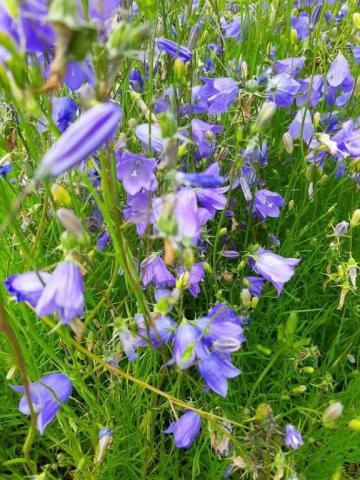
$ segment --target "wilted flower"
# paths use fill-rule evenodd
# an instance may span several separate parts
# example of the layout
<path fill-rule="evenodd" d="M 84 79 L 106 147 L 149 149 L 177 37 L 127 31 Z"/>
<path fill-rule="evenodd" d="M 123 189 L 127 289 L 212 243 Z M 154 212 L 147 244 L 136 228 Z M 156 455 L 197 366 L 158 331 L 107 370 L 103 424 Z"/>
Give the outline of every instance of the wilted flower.
<path fill-rule="evenodd" d="M 291 448 L 295 450 L 299 448 L 299 447 L 303 445 L 303 440 L 301 434 L 293 425 L 289 424 L 286 426 L 285 433 L 285 442 L 286 446 Z"/>
<path fill-rule="evenodd" d="M 174 433 L 174 438 L 175 444 L 177 448 L 189 448 L 195 439 L 198 435 L 201 427 L 201 418 L 199 414 L 190 410 L 186 410 L 184 414 L 176 421 L 171 424 L 165 431 L 164 433 Z"/>
<path fill-rule="evenodd" d="M 71 261 L 66 261 L 59 264 L 49 278 L 36 306 L 36 312 L 40 317 L 58 313 L 61 319 L 62 323 L 68 324 L 77 316 L 83 316 L 84 302 L 84 290 L 83 279 L 78 265 Z"/>
<path fill-rule="evenodd" d="M 15 296 L 18 302 L 28 302 L 34 307 L 35 307 L 43 291 L 46 284 L 51 276 L 49 273 L 41 271 L 37 272 L 28 272 L 21 274 L 16 274 L 9 277 L 4 283 L 5 286 L 10 294 Z"/>
<path fill-rule="evenodd" d="M 42 377 L 38 382 L 34 382 L 29 385 L 31 399 L 34 410 L 38 415 L 37 418 L 37 428 L 42 436 L 47 426 L 56 416 L 57 412 L 60 408 L 62 403 L 66 403 L 69 399 L 72 392 L 72 384 L 70 380 L 65 374 L 59 373 L 52 373 Z M 20 412 L 26 415 L 30 415 L 30 407 L 27 401 L 26 395 L 24 394 L 20 401 L 19 406 Z M 24 386 L 11 386 L 12 389 L 18 392 L 24 393 Z"/>
<path fill-rule="evenodd" d="M 259 248 L 252 257 L 250 264 L 252 269 L 274 285 L 280 295 L 285 283 L 286 283 L 291 279 L 294 274 L 294 269 L 302 259 L 286 258 L 276 254 L 269 250 Z"/>
<path fill-rule="evenodd" d="M 56 177 L 78 165 L 81 161 L 85 160 L 112 138 L 120 124 L 121 116 L 121 110 L 119 105 L 109 102 L 95 106 L 81 115 L 78 120 L 69 127 L 45 155 L 42 160 L 36 173 L 36 179 L 39 180 L 49 176 Z"/>

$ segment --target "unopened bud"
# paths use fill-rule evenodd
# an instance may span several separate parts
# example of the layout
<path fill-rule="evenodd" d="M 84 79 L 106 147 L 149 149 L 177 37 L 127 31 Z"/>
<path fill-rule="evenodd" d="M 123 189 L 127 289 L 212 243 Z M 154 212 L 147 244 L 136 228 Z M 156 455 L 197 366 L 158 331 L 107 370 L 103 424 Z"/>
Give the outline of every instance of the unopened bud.
<path fill-rule="evenodd" d="M 357 226 L 360 222 L 360 209 L 356 209 L 353 213 L 350 222 L 351 227 L 353 227 Z"/>
<path fill-rule="evenodd" d="M 259 302 L 259 298 L 255 296 L 253 297 L 252 297 L 251 301 L 251 305 L 252 309 L 255 309 L 257 306 Z"/>
<path fill-rule="evenodd" d="M 294 387 L 292 390 L 293 393 L 296 394 L 301 394 L 305 393 L 305 392 L 307 389 L 308 388 L 304 385 L 301 385 Z"/>
<path fill-rule="evenodd" d="M 309 374 L 312 374 L 314 372 L 314 368 L 310 366 L 306 366 L 308 367 L 304 367 L 302 370 L 302 372 Z"/>
<path fill-rule="evenodd" d="M 183 78 L 185 71 L 185 63 L 179 58 L 177 58 L 174 62 L 173 66 L 173 70 L 176 78 L 179 79 Z"/>
<path fill-rule="evenodd" d="M 288 204 L 288 210 L 290 211 L 294 208 L 295 204 L 294 200 L 290 200 Z"/>
<path fill-rule="evenodd" d="M 254 415 L 255 420 L 260 421 L 262 421 L 272 415 L 272 411 L 271 406 L 265 403 L 260 403 L 262 404 L 259 404 L 256 410 L 255 417 Z"/>
<path fill-rule="evenodd" d="M 327 407 L 323 414 L 322 419 L 322 420 L 325 425 L 333 422 L 337 420 L 342 414 L 343 410 L 343 406 L 341 402 L 335 402 L 333 403 Z"/>
<path fill-rule="evenodd" d="M 295 45 L 296 41 L 297 41 L 298 35 L 296 30 L 292 28 L 290 34 L 290 40 L 292 45 Z"/>
<path fill-rule="evenodd" d="M 185 289 L 189 288 L 190 282 L 190 274 L 188 271 L 184 271 L 179 277 L 176 282 L 176 288 L 181 289 Z"/>
<path fill-rule="evenodd" d="M 355 12 L 352 17 L 353 21 L 354 24 L 357 29 L 360 29 L 360 14 L 359 12 Z"/>
<path fill-rule="evenodd" d="M 284 147 L 287 153 L 292 154 L 294 149 L 293 139 L 292 138 L 289 132 L 285 132 L 282 138 L 282 139 Z"/>
<path fill-rule="evenodd" d="M 358 431 L 360 432 L 360 418 L 356 418 L 358 419 L 353 419 L 349 422 L 348 426 L 351 430 Z"/>
<path fill-rule="evenodd" d="M 249 290 L 245 288 L 241 291 L 240 296 L 241 301 L 245 307 L 249 307 L 251 304 L 251 294 Z"/>
<path fill-rule="evenodd" d="M 56 183 L 53 183 L 51 187 L 51 193 L 53 197 L 54 201 L 57 205 L 66 206 L 70 206 L 71 204 L 71 199 L 70 195 L 64 186 L 61 185 Z"/>
<path fill-rule="evenodd" d="M 79 241 L 83 242 L 87 237 L 86 232 L 80 221 L 72 211 L 72 210 L 62 208 L 57 211 L 57 216 L 64 228 Z"/>
<path fill-rule="evenodd" d="M 227 234 L 227 229 L 228 228 L 224 227 L 220 229 L 219 232 L 219 237 L 221 237 Z"/>
<path fill-rule="evenodd" d="M 240 349 L 241 345 L 240 341 L 232 337 L 218 337 L 213 343 L 213 349 L 219 352 L 229 353 L 234 352 Z"/>
<path fill-rule="evenodd" d="M 270 101 L 265 101 L 267 102 L 264 102 L 258 114 L 256 121 L 256 129 L 258 130 L 262 129 L 265 124 L 271 120 L 271 119 L 274 115 L 276 111 L 276 105 L 275 103 Z"/>
<path fill-rule="evenodd" d="M 104 457 L 106 450 L 108 447 L 109 443 L 111 443 L 113 434 L 109 427 L 106 426 L 99 431 L 99 439 L 96 456 L 95 457 L 95 463 L 101 463 Z"/>

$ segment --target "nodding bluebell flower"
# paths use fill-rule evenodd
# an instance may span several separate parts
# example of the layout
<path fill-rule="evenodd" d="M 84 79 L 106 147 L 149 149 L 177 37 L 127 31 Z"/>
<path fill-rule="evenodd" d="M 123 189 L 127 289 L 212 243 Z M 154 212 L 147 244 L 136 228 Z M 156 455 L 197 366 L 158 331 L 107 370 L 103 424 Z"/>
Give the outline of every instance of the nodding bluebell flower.
<path fill-rule="evenodd" d="M 229 359 L 229 354 L 225 354 L 214 352 L 212 355 L 206 358 L 200 358 L 198 365 L 198 370 L 205 381 L 207 385 L 207 387 L 222 397 L 226 397 L 228 390 L 228 379 L 240 375 L 241 371 L 232 365 Z"/>
<path fill-rule="evenodd" d="M 150 334 L 150 339 L 155 348 L 159 348 L 161 341 L 161 345 L 165 345 L 169 343 L 173 338 L 177 325 L 175 321 L 169 316 L 165 315 L 159 315 L 151 319 Z M 139 329 L 137 340 L 137 346 L 145 346 L 149 344 L 144 340 L 147 339 L 147 333 L 145 325 L 144 318 L 142 314 L 138 314 L 134 316 Z"/>
<path fill-rule="evenodd" d="M 155 219 L 154 214 L 152 208 L 152 200 L 150 192 L 142 191 L 133 196 L 129 195 L 127 201 L 127 205 L 123 211 L 123 215 L 128 222 L 136 225 L 136 230 L 139 235 L 144 235 L 145 232 L 148 226 L 153 223 Z"/>
<path fill-rule="evenodd" d="M 286 258 L 276 254 L 269 250 L 259 248 L 252 256 L 250 260 L 250 265 L 253 271 L 272 283 L 277 290 L 279 296 L 284 286 L 293 276 L 295 268 L 301 260 L 299 257 L 298 259 L 292 258 Z"/>
<path fill-rule="evenodd" d="M 52 276 L 49 273 L 41 271 L 37 272 L 28 272 L 20 274 L 16 274 L 9 277 L 4 283 L 5 286 L 10 294 L 15 296 L 18 302 L 28 302 L 35 308 L 38 301 L 43 291 L 46 284 Z"/>
<path fill-rule="evenodd" d="M 202 79 L 205 83 L 197 92 L 197 96 L 200 101 L 206 101 L 208 106 L 208 113 L 215 114 L 223 113 L 227 111 L 238 95 L 238 85 L 233 79 L 224 77 L 212 78 L 203 77 Z"/>
<path fill-rule="evenodd" d="M 245 41 L 248 28 L 248 22 L 245 16 L 243 17 L 239 16 L 235 16 L 228 24 L 222 17 L 221 22 L 221 26 L 224 33 L 225 38 L 235 38 L 238 42 Z"/>
<path fill-rule="evenodd" d="M 269 98 L 273 100 L 277 106 L 282 107 L 288 107 L 292 105 L 295 96 L 298 92 L 300 88 L 300 84 L 289 74 L 278 74 L 268 80 L 268 86 L 267 90 Z"/>
<path fill-rule="evenodd" d="M 103 231 L 99 236 L 97 242 L 97 249 L 100 251 L 104 251 L 111 240 L 111 239 L 110 235 L 108 231 Z"/>
<path fill-rule="evenodd" d="M 76 102 L 72 98 L 68 97 L 60 97 L 52 99 L 52 118 L 54 122 L 57 126 L 60 132 L 64 132 L 70 123 L 73 119 L 76 113 L 78 108 Z"/>
<path fill-rule="evenodd" d="M 4 177 L 4 179 L 7 175 L 12 169 L 12 164 L 11 162 L 7 162 L 3 164 L 0 164 L 0 176 Z"/>
<path fill-rule="evenodd" d="M 269 232 L 268 237 L 269 241 L 276 247 L 280 247 L 281 244 L 280 241 L 274 234 L 270 233 Z"/>
<path fill-rule="evenodd" d="M 289 57 L 291 58 L 287 58 L 280 60 L 278 60 L 275 64 L 274 69 L 276 74 L 288 74 L 292 76 L 293 77 L 295 77 L 299 75 L 304 65 L 304 61 L 302 58 L 298 57 Z"/>
<path fill-rule="evenodd" d="M 70 90 L 75 91 L 79 90 L 83 83 L 86 82 L 92 87 L 94 87 L 96 82 L 95 73 L 89 61 L 85 59 L 85 61 L 81 63 L 73 61 L 68 62 L 66 68 L 66 73 L 62 81 L 67 85 Z"/>
<path fill-rule="evenodd" d="M 304 141 L 308 144 L 310 144 L 312 137 L 314 133 L 314 128 L 310 111 L 308 109 L 302 108 L 297 113 L 294 119 L 289 126 L 289 130 L 290 136 L 294 139 L 300 138 L 302 132 L 302 137 Z M 305 114 L 305 119 L 303 118 Z"/>
<path fill-rule="evenodd" d="M 355 158 L 360 156 L 360 125 L 355 123 L 350 119 L 343 123 L 340 130 L 332 137 L 332 141 L 336 143 L 338 151 L 344 156 L 349 156 Z"/>
<path fill-rule="evenodd" d="M 99 432 L 98 436 L 99 440 L 95 460 L 96 463 L 100 463 L 103 459 L 105 455 L 106 450 L 109 444 L 111 443 L 113 434 L 112 430 L 107 426 L 104 426 Z"/>
<path fill-rule="evenodd" d="M 188 449 L 191 445 L 200 432 L 201 424 L 201 418 L 199 414 L 190 410 L 186 410 L 184 414 L 176 421 L 171 424 L 163 433 L 169 434 L 173 432 L 175 444 L 177 448 L 183 448 Z"/>
<path fill-rule="evenodd" d="M 239 341 L 240 344 L 246 341 L 242 326 L 243 321 L 243 317 L 237 316 L 233 309 L 229 308 L 226 304 L 217 304 L 216 306 L 209 310 L 207 316 L 197 319 L 196 322 L 197 327 L 203 332 L 203 341 L 209 348 L 214 341 L 224 336 L 233 338 Z"/>
<path fill-rule="evenodd" d="M 159 50 L 164 51 L 172 57 L 175 58 L 179 58 L 185 62 L 185 63 L 191 60 L 193 53 L 190 49 L 175 42 L 171 40 L 162 37 L 158 39 L 157 44 Z"/>
<path fill-rule="evenodd" d="M 156 286 L 162 288 L 175 285 L 175 279 L 173 275 L 169 272 L 165 265 L 164 261 L 158 253 L 153 253 L 142 261 L 140 267 L 141 275 L 141 279 L 145 288 L 149 283 L 153 283 Z"/>
<path fill-rule="evenodd" d="M 292 425 L 288 424 L 285 429 L 285 442 L 286 446 L 291 448 L 295 450 L 304 444 L 301 433 Z"/>
<path fill-rule="evenodd" d="M 188 239 L 195 243 L 196 243 L 199 237 L 202 225 L 208 221 L 210 217 L 209 213 L 206 209 L 198 207 L 196 195 L 192 188 L 186 187 L 182 188 L 176 193 L 175 204 L 173 212 L 177 223 L 178 231 L 178 235 L 184 239 Z"/>
<path fill-rule="evenodd" d="M 144 89 L 143 81 L 141 73 L 138 69 L 131 69 L 130 74 L 130 87 L 133 91 L 137 91 L 143 93 Z"/>
<path fill-rule="evenodd" d="M 146 123 L 147 124 L 142 124 L 137 126 L 135 130 L 135 134 L 136 136 L 146 149 L 149 149 L 150 141 L 149 137 L 151 136 L 151 148 L 154 152 L 159 153 L 163 150 L 164 144 L 164 140 L 162 139 L 160 126 L 156 125 L 150 125 Z M 149 128 L 151 133 L 149 136 Z"/>
<path fill-rule="evenodd" d="M 37 428 L 41 435 L 43 435 L 46 428 L 51 421 L 55 418 L 57 413 L 61 406 L 61 403 L 66 403 L 70 398 L 72 391 L 72 384 L 70 380 L 65 374 L 59 373 L 51 373 L 40 378 L 39 382 L 34 382 L 29 385 L 31 399 L 34 410 L 37 414 Z M 25 393 L 19 403 L 19 408 L 20 412 L 26 415 L 30 415 L 30 408 Z M 11 386 L 12 389 L 18 392 L 24 393 L 24 386 Z"/>
<path fill-rule="evenodd" d="M 197 357 L 200 358 L 208 355 L 204 344 L 200 337 L 201 331 L 198 327 L 190 323 L 182 323 L 177 329 L 174 335 L 173 344 L 174 349 L 173 356 L 176 363 L 180 369 L 186 369 L 191 366 Z"/>
<path fill-rule="evenodd" d="M 117 158 L 117 163 L 116 167 L 117 171 L 117 178 L 122 181 L 124 188 L 129 195 L 135 195 L 142 190 L 152 191 L 157 188 L 157 183 L 155 174 L 157 163 L 155 158 L 147 158 L 141 155 L 126 151 L 118 153 Z"/>
<path fill-rule="evenodd" d="M 312 77 L 308 77 L 305 79 L 299 79 L 300 87 L 300 91 L 298 96 L 297 94 L 296 100 L 297 106 L 302 106 L 306 104 L 308 96 L 308 92 L 311 85 L 310 100 L 310 105 L 315 108 L 322 97 L 323 93 L 323 86 L 324 84 L 322 75 L 316 74 Z"/>
<path fill-rule="evenodd" d="M 119 105 L 109 102 L 95 106 L 81 115 L 61 136 L 44 156 L 35 175 L 36 180 L 42 179 L 46 177 L 56 177 L 71 169 L 93 154 L 110 140 L 111 140 L 119 126 L 121 118 L 121 110 Z"/>
<path fill-rule="evenodd" d="M 309 17 L 308 13 L 304 12 L 301 12 L 297 17 L 295 16 L 291 16 L 291 26 L 297 33 L 298 38 L 303 41 L 304 40 L 305 40 L 309 37 L 310 31 L 310 24 Z"/>
<path fill-rule="evenodd" d="M 199 263 L 197 264 L 193 264 L 189 272 L 190 277 L 189 278 L 189 290 L 193 297 L 197 297 L 199 294 L 201 290 L 200 289 L 199 283 L 205 278 L 205 273 L 203 263 Z M 186 271 L 186 269 L 182 266 L 178 268 L 178 274 L 180 275 Z"/>
<path fill-rule="evenodd" d="M 334 232 L 337 237 L 339 237 L 344 236 L 347 232 L 349 227 L 349 223 L 346 221 L 341 221 L 341 222 L 337 224 L 334 228 Z"/>
<path fill-rule="evenodd" d="M 337 106 L 342 106 L 346 104 L 353 90 L 354 84 L 354 79 L 351 74 L 348 62 L 342 54 L 339 54 L 332 63 L 326 77 L 327 81 L 326 92 L 326 101 L 329 107 L 336 103 Z M 342 92 L 338 97 L 337 94 L 339 91 Z"/>
<path fill-rule="evenodd" d="M 67 324 L 71 323 L 76 316 L 82 317 L 84 312 L 84 289 L 83 278 L 78 265 L 72 261 L 67 261 L 59 263 L 54 271 L 48 279 L 39 299 L 36 305 L 36 313 L 40 317 L 58 313 L 62 323 Z"/>
<path fill-rule="evenodd" d="M 212 125 L 199 119 L 194 119 L 191 121 L 192 133 L 192 137 L 197 147 L 197 152 L 200 157 L 206 158 L 211 156 L 214 150 L 215 139 L 216 141 L 215 135 L 221 133 L 223 129 L 223 127 L 219 125 Z"/>
<path fill-rule="evenodd" d="M 249 276 L 245 276 L 243 279 L 244 286 L 249 289 L 251 295 L 260 298 L 265 284 L 265 280 L 261 277 Z"/>
<path fill-rule="evenodd" d="M 258 190 L 255 194 L 253 206 L 253 213 L 259 216 L 261 220 L 265 220 L 268 216 L 274 218 L 279 217 L 280 213 L 280 208 L 284 205 L 284 200 L 282 196 L 275 192 L 265 189 L 261 189 L 263 190 Z"/>

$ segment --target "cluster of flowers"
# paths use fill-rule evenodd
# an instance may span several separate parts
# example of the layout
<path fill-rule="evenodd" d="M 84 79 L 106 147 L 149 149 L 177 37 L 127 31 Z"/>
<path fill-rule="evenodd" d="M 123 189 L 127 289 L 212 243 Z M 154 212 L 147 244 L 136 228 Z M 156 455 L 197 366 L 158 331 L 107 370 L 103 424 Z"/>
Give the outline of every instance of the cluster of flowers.
<path fill-rule="evenodd" d="M 203 82 L 192 87 L 189 102 L 174 88 L 166 90 L 161 98 L 154 99 L 156 120 L 136 126 L 137 152 L 132 152 L 123 136 L 115 147 L 116 173 L 126 195 L 123 217 L 134 226 L 140 238 L 151 235 L 155 246 L 160 239 L 180 259 L 177 265 L 165 259 L 160 249 L 145 257 L 132 259 L 138 267 L 143 288 L 152 293 L 151 284 L 155 289 L 154 315 L 150 324 L 142 313 L 134 313 L 137 330 L 132 332 L 126 325 L 120 329 L 119 338 L 124 352 L 131 361 L 137 359 L 137 349 L 146 346 L 158 349 L 168 344 L 172 359 L 168 362 L 183 370 L 195 366 L 205 383 L 205 389 L 226 397 L 228 390 L 228 379 L 239 376 L 240 370 L 232 364 L 231 356 L 246 340 L 244 330 L 248 323 L 249 310 L 232 308 L 225 303 L 215 303 L 205 315 L 195 319 L 173 318 L 172 308 L 188 290 L 193 297 L 198 297 L 207 270 L 206 253 L 209 247 L 205 233 L 219 210 L 227 218 L 235 219 L 235 189 L 240 188 L 246 209 L 258 221 L 279 217 L 285 201 L 281 195 L 266 188 L 258 173 L 267 165 L 267 145 L 256 132 L 238 156 L 243 162 L 231 162 L 227 171 L 214 157 L 223 126 L 212 122 L 234 106 L 240 91 L 249 96 L 256 92 L 266 97 L 253 131 L 259 130 L 278 108 L 288 109 L 295 104 L 300 108 L 284 136 L 285 150 L 291 154 L 294 148 L 293 141 L 299 139 L 309 145 L 308 160 L 323 168 L 326 158 L 331 157 L 338 161 L 339 175 L 345 171 L 344 159 L 360 157 L 360 121 L 347 119 L 343 122 L 340 114 L 318 115 L 311 112 L 324 100 L 328 107 L 342 108 L 352 100 L 355 84 L 348 62 L 342 53 L 335 58 L 326 76 L 319 74 L 299 78 L 306 61 L 299 57 L 279 59 L 255 78 L 247 79 L 245 61 L 229 71 L 229 77 L 216 76 L 216 64 L 222 53 L 220 38 L 204 59 Z M 70 97 L 53 98 L 52 120 L 62 134 L 43 157 L 35 175 L 36 182 L 70 174 L 73 168 L 80 166 L 97 192 L 101 192 L 100 165 L 96 156 L 102 148 L 112 141 L 121 124 L 122 112 L 116 98 L 99 103 L 85 111 Z M 8 292 L 20 302 L 28 302 L 39 317 L 56 315 L 62 324 L 71 324 L 78 317 L 84 317 L 85 305 L 83 272 L 71 253 L 66 251 L 66 257 L 50 274 L 47 269 L 11 275 L 5 282 Z M 49 62 L 54 56 L 55 29 L 44 21 L 48 14 L 47 1 L 20 2 L 18 19 L 14 19 L 0 5 L 0 25 L 19 48 L 36 55 L 45 78 L 50 74 Z M 244 266 L 256 274 L 242 279 L 249 296 L 259 299 L 266 281 L 272 284 L 279 295 L 292 276 L 301 258 L 286 258 L 258 244 L 243 255 Z M 72 390 L 70 378 L 56 372 L 31 385 L 31 400 L 38 414 L 38 431 L 43 432 L 60 407 L 52 391 L 62 403 L 69 399 Z M 187 62 L 191 62 L 203 24 L 200 19 L 190 32 L 187 47 L 163 36 L 157 40 L 154 70 L 166 54 L 175 59 L 175 67 L 182 73 Z M 112 32 L 119 1 L 114 0 L 107 2 L 89 1 L 89 17 L 99 25 L 99 41 L 105 44 Z M 166 433 L 174 433 L 176 446 L 188 448 L 200 429 L 200 417 L 195 411 L 188 411 L 167 429 Z M 97 79 L 90 61 L 68 62 L 63 81 L 70 90 L 77 91 L 83 86 L 93 87 Z M 320 0 L 312 5 L 312 14 L 303 11 L 292 17 L 292 26 L 301 40 L 305 40 L 316 27 L 323 6 Z M 131 70 L 129 81 L 135 100 L 139 100 L 149 77 L 149 55 L 141 51 L 140 60 L 144 68 Z M 236 14 L 230 22 L 222 17 L 221 24 L 226 39 L 243 40 L 251 20 Z M 109 229 L 96 206 L 94 212 L 101 230 L 97 245 L 101 252 L 112 242 Z M 76 238 L 83 227 L 73 214 L 68 211 L 57 215 L 67 230 Z M 286 430 L 286 444 L 294 449 L 302 444 L 301 434 L 290 424 Z M 239 247 L 225 240 L 222 244 L 222 257 L 237 260 L 240 256 Z M 20 402 L 21 413 L 31 413 L 24 396 Z M 5 49 L 0 49 L 0 61 L 6 64 L 10 53 Z M 187 172 L 186 155 L 193 156 L 194 168 Z M 84 169 L 85 163 L 92 156 L 97 169 Z M 346 12 L 344 5 L 333 21 L 339 23 Z M 78 1 L 78 20 L 83 22 L 82 2 Z M 136 5 L 132 1 L 130 20 L 138 15 Z M 40 130 L 47 130 L 47 121 L 39 117 Z M 176 114 L 172 114 L 175 94 L 179 107 Z M 5 177 L 10 170 L 10 165 L 0 171 Z M 271 242 L 277 247 L 281 244 L 274 235 Z M 319 125 L 323 130 L 317 134 L 313 133 Z M 22 393 L 24 387 L 13 387 Z M 277 52 L 271 51 L 271 61 Z"/>

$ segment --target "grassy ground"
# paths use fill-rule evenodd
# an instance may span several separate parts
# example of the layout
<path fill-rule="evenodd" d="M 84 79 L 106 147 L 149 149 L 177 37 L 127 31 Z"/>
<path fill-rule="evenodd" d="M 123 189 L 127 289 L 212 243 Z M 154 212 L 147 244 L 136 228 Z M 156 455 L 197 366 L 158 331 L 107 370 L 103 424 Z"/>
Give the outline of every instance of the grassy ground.
<path fill-rule="evenodd" d="M 293 469 L 302 478 L 309 480 L 360 478 L 360 433 L 348 429 L 348 421 L 360 415 L 360 378 L 359 373 L 360 311 L 357 296 L 349 292 L 342 310 L 337 309 L 341 289 L 327 282 L 327 266 L 332 263 L 332 271 L 351 254 L 359 260 L 359 228 L 343 240 L 339 252 L 330 246 L 334 239 L 332 226 L 349 217 L 360 204 L 355 184 L 347 178 L 335 179 L 333 168 L 329 167 L 326 178 L 306 167 L 303 147 L 297 144 L 291 157 L 282 148 L 281 138 L 294 114 L 294 110 L 277 112 L 266 132 L 269 143 L 269 163 L 262 175 L 269 189 L 283 195 L 287 201 L 279 218 L 259 224 L 246 213 L 243 201 L 237 203 L 236 219 L 248 218 L 247 229 L 238 228 L 229 233 L 243 253 L 251 243 L 268 244 L 267 233 L 275 233 L 281 242 L 280 254 L 287 257 L 300 256 L 302 260 L 293 278 L 279 298 L 269 285 L 253 313 L 246 332 L 247 342 L 232 358 L 243 374 L 231 381 L 229 395 L 223 399 L 213 394 L 204 394 L 195 374 L 164 369 L 159 355 L 144 348 L 136 362 L 130 364 L 119 351 L 121 369 L 135 377 L 199 408 L 243 425 L 232 429 L 232 442 L 247 464 L 247 472 L 234 478 L 275 478 L 275 472 L 285 465 L 285 477 L 290 479 Z M 205 424 L 193 447 L 186 451 L 176 449 L 170 437 L 162 432 L 174 418 L 166 399 L 107 370 L 98 360 L 111 358 L 118 349 L 113 322 L 117 314 L 132 316 L 136 311 L 135 300 L 128 294 L 124 279 L 115 275 L 119 266 L 112 247 L 102 253 L 96 252 L 94 235 L 92 252 L 81 259 L 87 266 L 85 332 L 82 342 L 76 342 L 66 327 L 51 333 L 52 319 L 39 320 L 27 305 L 12 302 L 1 286 L 1 295 L 6 301 L 7 317 L 20 346 L 29 378 L 37 380 L 43 373 L 60 370 L 73 380 L 74 394 L 42 437 L 37 433 L 30 450 L 30 457 L 39 474 L 43 468 L 48 479 L 219 479 L 229 467 L 228 460 L 219 460 L 210 446 L 210 429 Z M 241 57 L 248 63 L 249 77 L 258 73 L 270 44 L 276 46 L 277 58 L 306 55 L 306 71 L 326 72 L 335 55 L 345 50 L 352 31 L 351 13 L 355 10 L 355 2 L 349 2 L 350 12 L 339 30 L 330 55 L 326 45 L 313 38 L 306 44 L 290 42 L 290 2 L 271 2 L 271 16 L 256 3 L 257 22 L 242 45 L 228 40 L 217 75 L 223 75 L 230 59 Z M 0 237 L 0 276 L 2 281 L 11 274 L 52 265 L 62 258 L 58 247 L 61 228 L 48 211 L 51 201 L 43 191 L 36 191 L 26 199 L 16 220 L 17 227 L 12 226 Z M 19 382 L 13 350 L 4 335 L 0 333 L 0 376 L 3 380 L 0 392 L 0 479 L 28 479 L 22 449 L 28 434 L 30 420 L 18 411 L 18 395 L 7 386 Z M 196 300 L 186 295 L 184 307 L 187 318 L 199 317 L 218 299 L 235 306 L 240 304 L 242 271 L 234 261 L 217 259 L 214 272 L 208 274 L 202 288 L 204 293 Z M 10 155 L 15 167 L 9 177 L 32 176 L 34 166 L 47 148 L 48 138 L 37 133 L 35 120 L 23 110 L 24 119 L 17 126 L 8 119 L 4 127 L 15 133 L 16 144 Z M 276 425 L 292 423 L 301 429 L 305 443 L 298 451 L 280 454 L 280 449 L 272 446 L 274 441 L 252 418 L 260 403 L 270 404 Z M 224 128 L 218 142 L 227 148 L 224 164 L 237 156 L 240 147 L 246 146 L 250 133 L 245 124 L 245 138 L 237 143 L 236 133 L 242 120 L 233 121 L 233 112 L 221 117 Z M 76 186 L 84 183 L 84 175 L 76 170 L 72 175 L 72 208 L 83 220 L 92 212 L 88 201 L 76 195 Z M 99 429 L 106 425 L 113 430 L 113 442 L 100 466 L 94 462 Z M 19 191 L 19 185 L 0 179 L 0 219 L 4 217 Z M 344 412 L 333 428 L 326 428 L 320 420 L 324 410 L 334 399 L 343 402 Z M 298 320 L 293 345 L 284 346 L 279 333 L 290 315 L 295 312 Z M 160 2 L 159 9 L 168 30 L 182 6 L 181 2 Z M 127 131 L 127 119 L 141 116 L 123 86 L 122 105 L 125 117 L 122 128 Z M 145 246 L 139 243 L 132 227 L 125 227 L 125 234 L 134 255 L 142 259 Z M 341 114 L 355 118 L 360 112 L 358 100 L 354 99 Z M 157 96 L 161 85 L 150 81 L 145 97 Z M 209 241 L 214 242 L 219 215 L 207 233 Z M 208 3 L 214 19 L 223 5 Z M 308 195 L 309 180 L 314 180 L 315 190 L 311 200 Z M 228 283 L 221 274 L 226 271 L 234 275 Z M 208 25 L 209 37 L 215 36 L 216 27 Z M 136 61 L 127 60 L 122 75 Z M 196 53 L 200 56 L 206 42 L 202 41 Z M 121 191 L 119 204 L 124 206 L 125 196 Z M 185 30 L 180 34 L 179 43 L 188 35 Z M 231 230 L 230 222 L 224 218 L 224 226 Z M 23 222 L 28 224 L 24 231 L 18 228 Z M 86 354 L 91 345 L 94 358 Z M 148 302 L 152 297 L 151 292 L 146 292 Z M 246 1 L 240 7 L 247 12 Z"/>

